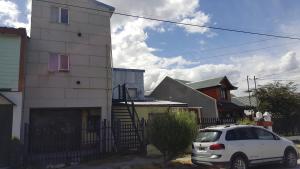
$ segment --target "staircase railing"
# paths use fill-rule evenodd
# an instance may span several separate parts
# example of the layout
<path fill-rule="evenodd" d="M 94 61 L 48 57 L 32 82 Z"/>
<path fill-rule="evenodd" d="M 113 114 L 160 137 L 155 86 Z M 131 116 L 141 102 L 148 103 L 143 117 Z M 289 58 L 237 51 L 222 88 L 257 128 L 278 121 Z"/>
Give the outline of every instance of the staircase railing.
<path fill-rule="evenodd" d="M 126 84 L 123 84 L 122 87 L 122 92 L 123 98 L 125 102 L 125 104 L 127 108 L 133 123 L 133 125 L 135 129 L 137 136 L 141 146 L 143 146 L 144 143 L 141 135 L 139 131 L 139 127 L 141 124 L 138 114 L 136 111 L 133 99 L 132 99 L 126 86 Z"/>

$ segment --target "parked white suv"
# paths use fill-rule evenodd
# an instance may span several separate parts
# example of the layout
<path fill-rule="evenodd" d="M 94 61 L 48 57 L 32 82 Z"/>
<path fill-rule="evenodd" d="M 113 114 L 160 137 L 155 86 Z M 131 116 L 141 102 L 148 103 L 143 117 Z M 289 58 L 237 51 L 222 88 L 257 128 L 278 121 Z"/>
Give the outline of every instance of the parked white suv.
<path fill-rule="evenodd" d="M 269 163 L 282 163 L 288 167 L 294 167 L 297 165 L 298 153 L 297 149 L 293 143 L 293 142 L 281 137 L 270 131 L 258 126 L 240 125 L 229 125 L 225 126 L 218 126 L 210 127 L 200 130 L 196 139 L 192 146 L 193 147 L 192 154 L 192 162 L 197 165 L 213 166 L 217 168 L 236 169 L 246 169 L 250 166 Z"/>

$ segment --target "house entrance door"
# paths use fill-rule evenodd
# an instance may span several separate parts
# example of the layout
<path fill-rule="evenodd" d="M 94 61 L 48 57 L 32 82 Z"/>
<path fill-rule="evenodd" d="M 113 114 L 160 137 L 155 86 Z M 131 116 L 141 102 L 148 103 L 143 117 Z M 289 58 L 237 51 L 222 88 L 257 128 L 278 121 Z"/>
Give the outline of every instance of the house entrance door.
<path fill-rule="evenodd" d="M 13 106 L 11 105 L 0 105 L 0 168 L 6 166 L 8 166 L 9 162 L 10 152 L 10 145 L 12 134 L 12 124 L 13 110 Z"/>

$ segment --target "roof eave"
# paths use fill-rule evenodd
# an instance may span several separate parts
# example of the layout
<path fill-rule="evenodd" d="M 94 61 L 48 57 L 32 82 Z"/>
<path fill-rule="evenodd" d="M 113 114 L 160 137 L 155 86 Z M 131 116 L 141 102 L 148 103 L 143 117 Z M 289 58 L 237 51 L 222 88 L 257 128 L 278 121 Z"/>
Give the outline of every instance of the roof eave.
<path fill-rule="evenodd" d="M 94 0 L 96 3 L 97 4 L 100 6 L 101 6 L 107 9 L 111 12 L 112 12 L 112 15 L 114 13 L 115 9 L 115 8 L 109 5 L 108 5 L 96 0 Z"/>

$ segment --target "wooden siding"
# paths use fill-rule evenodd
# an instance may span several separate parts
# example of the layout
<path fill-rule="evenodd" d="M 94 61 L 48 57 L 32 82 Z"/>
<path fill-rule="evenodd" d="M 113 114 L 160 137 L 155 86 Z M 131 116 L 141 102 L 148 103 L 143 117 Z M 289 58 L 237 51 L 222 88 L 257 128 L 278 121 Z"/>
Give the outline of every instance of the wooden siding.
<path fill-rule="evenodd" d="M 220 100 L 221 96 L 220 95 L 220 91 L 219 87 L 214 87 L 212 88 L 200 89 L 199 91 L 211 97 L 212 97 L 217 100 Z"/>
<path fill-rule="evenodd" d="M 12 35 L 2 35 L 4 34 L 0 35 L 0 89 L 7 89 L 18 90 L 19 77 L 20 55 L 21 41 L 21 37 Z"/>

